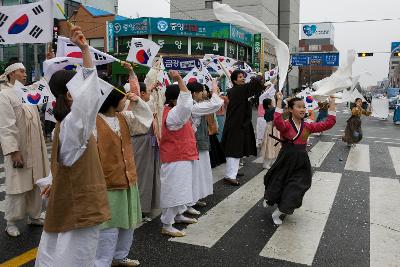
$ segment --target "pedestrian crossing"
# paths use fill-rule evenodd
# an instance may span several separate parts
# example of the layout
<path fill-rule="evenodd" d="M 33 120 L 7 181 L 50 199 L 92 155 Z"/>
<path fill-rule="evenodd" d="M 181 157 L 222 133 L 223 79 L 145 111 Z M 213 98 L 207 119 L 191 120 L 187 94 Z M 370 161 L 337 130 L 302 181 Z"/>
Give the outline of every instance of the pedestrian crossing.
<path fill-rule="evenodd" d="M 366 182 L 370 184 L 370 197 L 369 202 L 370 214 L 369 229 L 365 234 L 370 236 L 370 266 L 400 266 L 400 213 L 400 182 L 396 177 L 384 178 L 371 175 L 372 166 L 370 160 L 371 147 L 367 144 L 359 144 L 354 147 L 348 148 L 341 143 L 318 141 L 309 152 L 310 161 L 315 170 L 311 188 L 305 195 L 302 207 L 296 210 L 293 215 L 286 216 L 283 224 L 276 229 L 257 252 L 260 257 L 310 266 L 315 264 L 315 258 L 320 248 L 331 212 L 335 207 L 335 200 L 340 193 L 339 189 L 344 171 L 356 172 L 366 177 Z M 249 213 L 256 208 L 263 209 L 260 204 L 264 191 L 263 180 L 266 170 L 264 170 L 217 204 L 203 215 L 199 217 L 197 224 L 188 225 L 184 230 L 187 235 L 181 238 L 170 238 L 169 242 L 202 247 L 209 249 L 220 248 L 220 242 L 228 240 L 227 235 L 233 234 L 233 230 L 244 218 L 253 217 Z M 348 151 L 346 162 L 343 169 L 330 172 L 321 170 L 334 146 L 344 146 L 344 150 Z M 400 147 L 392 147 L 388 150 L 397 176 L 399 175 Z M 264 209 L 266 217 L 272 221 L 270 217 L 272 209 Z M 262 159 L 256 158 L 253 163 L 262 163 Z M 369 199 L 361 199 L 362 203 Z M 352 176 L 347 175 L 347 179 Z"/>
<path fill-rule="evenodd" d="M 311 265 L 318 248 L 318 245 L 328 218 L 342 175 L 340 173 L 316 172 L 313 177 L 313 184 L 311 188 L 304 198 L 302 207 L 294 212 L 294 216 L 287 216 L 285 223 L 280 226 L 264 248 L 260 251 L 260 256 L 289 261 L 301 264 Z"/>

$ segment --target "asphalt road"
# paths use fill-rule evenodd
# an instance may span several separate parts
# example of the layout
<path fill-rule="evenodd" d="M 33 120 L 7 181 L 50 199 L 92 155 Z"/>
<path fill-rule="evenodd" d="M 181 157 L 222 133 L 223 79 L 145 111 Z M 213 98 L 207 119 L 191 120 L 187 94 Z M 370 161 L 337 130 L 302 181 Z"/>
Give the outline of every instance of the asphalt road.
<path fill-rule="evenodd" d="M 139 260 L 143 266 L 341 266 L 400 266 L 400 127 L 393 125 L 390 117 L 386 122 L 375 118 L 363 118 L 364 140 L 354 148 L 348 148 L 341 140 L 346 120 L 350 116 L 344 107 L 339 107 L 338 121 L 335 127 L 321 136 L 313 136 L 310 140 L 313 145 L 309 154 L 314 168 L 313 186 L 306 194 L 302 208 L 286 218 L 282 226 L 277 227 L 272 223 L 271 214 L 274 208 L 263 208 L 261 204 L 263 193 L 262 179 L 265 172 L 258 158 L 248 158 L 242 170 L 244 174 L 241 187 L 233 187 L 222 184 L 223 166 L 214 169 L 214 194 L 206 199 L 208 206 L 198 209 L 203 213 L 199 217 L 199 223 L 188 227 L 181 225 L 177 228 L 186 229 L 187 237 L 180 239 L 170 239 L 160 234 L 160 221 L 158 217 L 140 226 L 135 232 L 134 243 L 129 256 Z M 0 234 L 0 264 L 38 246 L 42 228 L 25 226 L 21 221 L 20 226 L 22 234 L 19 238 L 10 238 L 2 230 Z M 4 197 L 4 174 L 0 168 L 0 230 L 5 228 L 4 214 L 2 208 Z M 33 266 L 33 260 L 26 265 Z"/>

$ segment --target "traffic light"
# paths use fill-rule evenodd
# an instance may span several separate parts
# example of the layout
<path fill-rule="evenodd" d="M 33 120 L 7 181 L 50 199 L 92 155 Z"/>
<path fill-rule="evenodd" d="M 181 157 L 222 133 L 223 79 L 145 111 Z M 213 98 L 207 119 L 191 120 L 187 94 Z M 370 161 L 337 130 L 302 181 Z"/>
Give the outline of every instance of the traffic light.
<path fill-rule="evenodd" d="M 358 53 L 358 57 L 366 57 L 373 56 L 373 53 L 361 52 L 363 53 Z"/>
<path fill-rule="evenodd" d="M 392 56 L 396 57 L 400 57 L 400 52 L 396 52 L 392 54 L 394 55 Z"/>

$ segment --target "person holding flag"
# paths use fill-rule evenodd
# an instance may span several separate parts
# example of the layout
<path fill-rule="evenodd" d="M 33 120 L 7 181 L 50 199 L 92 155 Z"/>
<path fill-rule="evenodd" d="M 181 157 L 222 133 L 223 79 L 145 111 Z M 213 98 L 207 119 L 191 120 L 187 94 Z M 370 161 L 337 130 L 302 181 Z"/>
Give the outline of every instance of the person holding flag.
<path fill-rule="evenodd" d="M 23 84 L 26 84 L 26 73 L 24 65 L 15 58 L 10 60 L 6 67 L 5 72 L 0 78 L 5 81 L 0 87 L 0 139 L 2 150 L 4 155 L 5 183 L 6 188 L 5 205 L 5 220 L 7 221 L 6 232 L 10 236 L 15 237 L 21 235 L 16 225 L 17 221 L 28 217 L 28 224 L 43 226 L 44 221 L 40 218 L 41 212 L 42 200 L 40 196 L 40 191 L 39 187 L 35 185 L 35 181 L 48 175 L 49 170 L 49 166 L 46 146 L 42 130 L 40 118 L 37 107 L 32 105 L 24 104 L 21 97 L 14 88 L 14 85 L 17 81 Z"/>
<path fill-rule="evenodd" d="M 160 177 L 161 185 L 160 206 L 162 209 L 161 219 L 162 225 L 161 233 L 168 236 L 177 237 L 185 236 L 184 232 L 177 229 L 172 226 L 175 223 L 197 223 L 196 219 L 189 218 L 182 215 L 187 209 L 187 205 L 193 201 L 192 185 L 193 175 L 194 161 L 199 159 L 196 143 L 196 138 L 190 121 L 193 107 L 193 102 L 191 94 L 187 88 L 182 78 L 177 71 L 170 71 L 171 78 L 178 82 L 178 85 L 174 84 L 167 87 L 165 94 L 166 100 L 162 120 L 162 131 L 160 145 L 160 154 L 161 164 Z"/>
<path fill-rule="evenodd" d="M 223 101 L 219 96 L 219 89 L 215 79 L 212 82 L 212 95 L 211 100 L 205 101 L 207 94 L 203 84 L 196 82 L 188 83 L 187 87 L 191 91 L 193 100 L 192 119 L 192 123 L 196 138 L 198 153 L 199 151 L 199 160 L 194 161 L 192 186 L 193 190 L 193 201 L 189 206 L 186 212 L 192 215 L 198 215 L 201 213 L 192 207 L 196 205 L 205 207 L 206 203 L 200 200 L 212 194 L 213 194 L 213 178 L 211 168 L 209 151 L 210 149 L 210 143 L 208 131 L 207 115 L 212 114 L 218 110 L 223 105 Z"/>
<path fill-rule="evenodd" d="M 52 75 L 49 84 L 52 94 L 56 97 L 55 116 L 57 123 L 54 133 L 51 163 L 52 185 L 45 187 L 41 194 L 49 197 L 45 224 L 38 250 L 35 266 L 93 266 L 100 233 L 100 224 L 111 219 L 108 203 L 106 182 L 99 157 L 96 141 L 93 134 L 96 124 L 96 118 L 103 96 L 99 86 L 97 74 L 92 61 L 88 43 L 80 28 L 76 26 L 71 29 L 71 41 L 81 48 L 83 59 L 83 67 L 77 74 L 75 71 L 59 70 Z"/>
<path fill-rule="evenodd" d="M 127 258 L 129 252 L 133 241 L 134 230 L 137 224 L 142 221 L 139 193 L 137 182 L 138 178 L 132 144 L 131 140 L 131 136 L 143 135 L 147 133 L 152 123 L 153 116 L 149 106 L 136 94 L 136 88 L 131 88 L 130 93 L 123 95 L 124 88 L 122 86 L 117 88 L 121 91 L 112 90 L 100 108 L 99 114 L 96 120 L 96 127 L 94 134 L 97 140 L 97 146 L 101 163 L 107 186 L 108 201 L 111 213 L 111 220 L 103 223 L 100 227 L 101 228 L 99 241 L 96 254 L 95 267 L 122 266 L 139 266 L 139 261 Z M 132 66 L 128 63 L 123 63 L 123 66 L 132 72 Z M 130 110 L 124 110 L 127 98 L 130 102 Z"/>
<path fill-rule="evenodd" d="M 249 83 L 245 83 L 245 72 L 241 70 L 235 70 L 231 75 L 231 79 L 233 86 L 228 92 L 229 103 L 227 107 L 226 116 L 226 120 L 224 126 L 221 144 L 224 149 L 227 163 L 224 181 L 226 184 L 238 186 L 240 184 L 236 176 L 238 172 L 240 160 L 243 156 L 257 155 L 257 151 L 254 130 L 252 123 L 252 110 L 251 103 L 247 100 L 256 94 L 261 92 L 264 88 L 264 78 L 261 76 L 253 77 Z"/>

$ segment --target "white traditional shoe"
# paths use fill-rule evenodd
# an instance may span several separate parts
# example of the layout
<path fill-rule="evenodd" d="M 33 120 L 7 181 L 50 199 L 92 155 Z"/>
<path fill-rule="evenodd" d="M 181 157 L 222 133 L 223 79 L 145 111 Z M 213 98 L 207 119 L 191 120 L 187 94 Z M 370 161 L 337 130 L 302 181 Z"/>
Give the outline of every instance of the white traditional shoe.
<path fill-rule="evenodd" d="M 262 204 L 264 208 L 267 208 L 269 206 L 267 202 L 268 201 L 264 199 Z"/>
<path fill-rule="evenodd" d="M 27 224 L 30 225 L 39 226 L 43 226 L 44 224 L 44 219 L 40 218 L 36 219 L 28 218 Z"/>
<path fill-rule="evenodd" d="M 184 212 L 191 215 L 199 215 L 201 214 L 200 211 L 197 210 L 192 207 L 190 207 Z"/>
<path fill-rule="evenodd" d="M 8 235 L 12 237 L 16 237 L 20 235 L 19 228 L 18 230 L 17 226 L 13 225 L 7 225 L 6 229 L 5 230 Z"/>
<path fill-rule="evenodd" d="M 139 264 L 141 263 L 137 260 L 133 260 L 128 258 L 125 258 L 121 260 L 113 259 L 111 266 L 133 266 L 133 267 L 141 265 Z"/>

